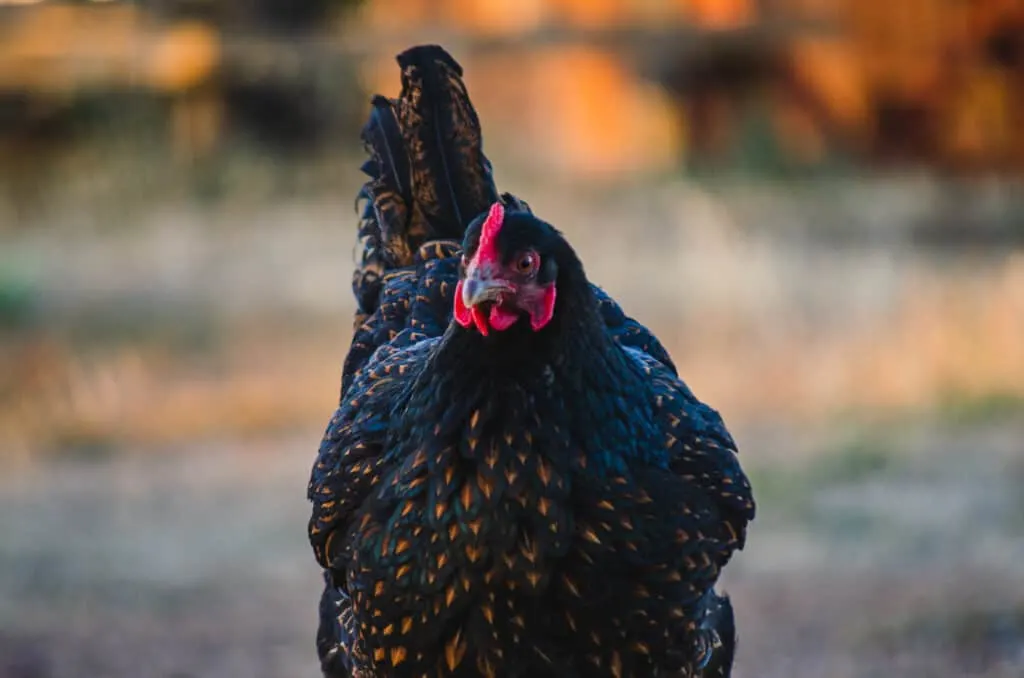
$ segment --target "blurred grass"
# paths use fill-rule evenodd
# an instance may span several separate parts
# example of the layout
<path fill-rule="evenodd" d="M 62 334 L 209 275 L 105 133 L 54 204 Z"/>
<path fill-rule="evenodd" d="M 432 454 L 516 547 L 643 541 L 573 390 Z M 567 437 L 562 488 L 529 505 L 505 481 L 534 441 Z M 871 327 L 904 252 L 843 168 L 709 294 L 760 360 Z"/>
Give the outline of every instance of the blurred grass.
<path fill-rule="evenodd" d="M 141 137 L 137 130 L 118 130 L 81 139 L 61 152 L 48 155 L 45 162 L 12 158 L 0 163 L 0 234 L 10 230 L 61 228 L 60 224 L 75 221 L 98 233 L 134 230 L 155 212 L 194 207 L 211 212 L 210 226 L 218 226 L 218 211 L 250 211 L 285 201 L 317 200 L 336 193 L 338 186 L 355 185 L 359 180 L 359 163 L 343 145 L 293 157 L 272 152 L 241 140 L 226 141 L 216 153 L 200 156 L 179 153 L 160 137 Z M 357 129 L 348 138 L 357 139 Z"/>
<path fill-rule="evenodd" d="M 907 238 L 910 226 L 924 220 L 937 189 L 918 180 L 896 187 L 855 182 L 817 192 L 805 185 L 768 184 L 707 187 L 669 178 L 610 189 L 562 184 L 542 185 L 511 168 L 502 184 L 528 197 L 539 213 L 562 227 L 585 260 L 589 274 L 667 344 L 688 383 L 733 425 L 751 421 L 795 425 L 925 419 L 966 426 L 1024 416 L 1024 253 L 923 252 Z M 288 165 L 245 167 L 245 157 L 224 160 L 240 173 L 228 200 L 178 202 L 172 183 L 158 205 L 127 189 L 124 196 L 77 193 L 74 188 L 8 235 L 0 264 L 0 442 L 7 457 L 27 459 L 36 454 L 104 453 L 219 436 L 253 436 L 322 426 L 336 400 L 338 370 L 349 340 L 352 299 L 348 286 L 355 218 L 348 198 L 358 184 L 352 157 L 324 169 L 311 165 L 290 187 L 262 193 Z M 883 463 L 878 441 L 865 440 L 829 456 L 843 473 L 868 474 Z M 836 225 L 870 234 L 864 244 L 816 243 L 814 224 Z M 232 192 L 247 183 L 255 193 L 250 201 Z M 874 223 L 889 213 L 889 227 Z"/>
<path fill-rule="evenodd" d="M 893 440 L 897 425 L 890 423 L 888 430 L 860 429 L 844 437 L 832 434 L 826 443 L 816 449 L 811 459 L 761 459 L 756 454 L 751 458 L 744 457 L 744 467 L 756 492 L 756 498 L 760 506 L 759 521 L 777 526 L 797 523 L 806 525 L 815 518 L 815 498 L 819 492 L 827 492 L 830 487 L 867 481 L 874 477 L 883 475 L 899 462 L 893 458 L 898 447 Z"/>
<path fill-rule="evenodd" d="M 1019 668 L 1020 647 L 1024 637 L 1024 598 L 1012 591 L 1006 591 L 1004 600 L 996 601 L 988 598 L 973 600 L 960 594 L 953 594 L 942 605 L 937 601 L 908 610 L 897 619 L 886 619 L 865 635 L 863 642 L 865 647 L 893 654 L 912 648 L 925 651 L 939 652 L 962 657 L 966 675 L 972 675 L 987 666 L 1003 665 L 1010 669 Z"/>
<path fill-rule="evenodd" d="M 1024 640 L 1019 601 L 1024 472 L 1024 357 L 1014 351 L 1024 333 L 1024 258 L 1005 252 L 985 258 L 919 256 L 914 247 L 807 245 L 810 217 L 850 216 L 845 207 L 813 207 L 776 185 L 748 204 L 733 200 L 745 187 L 717 194 L 677 179 L 610 192 L 542 187 L 516 176 L 512 186 L 577 242 L 589 273 L 664 340 L 693 391 L 720 410 L 736 435 L 760 511 L 747 546 L 726 572 L 725 587 L 736 602 L 742 638 L 737 676 L 860 678 L 883 675 L 1018 678 Z M 102 675 L 133 675 L 139 656 L 183 675 L 288 675 L 310 663 L 318 577 L 301 532 L 309 513 L 303 492 L 311 456 L 336 400 L 340 367 L 350 338 L 353 213 L 348 198 L 322 197 L 312 197 L 176 203 L 133 208 L 107 224 L 102 208 L 69 213 L 65 205 L 9 236 L 1 259 L 17 310 L 0 334 L 0 451 L 7 485 L 0 489 L 0 561 L 14 576 L 0 588 L 0 647 L 45 648 L 55 667 L 95 666 Z M 915 210 L 891 208 L 906 223 Z"/>
<path fill-rule="evenodd" d="M 990 393 L 978 395 L 959 393 L 950 393 L 942 397 L 934 411 L 934 416 L 961 426 L 981 425 L 1024 417 L 1024 394 L 994 391 Z"/>
<path fill-rule="evenodd" d="M 340 317 L 334 324 L 300 317 L 293 321 L 295 329 L 270 329 L 281 317 L 232 325 L 201 314 L 166 313 L 156 308 L 123 313 L 106 310 L 70 326 L 30 330 L 5 337 L 4 377 L 0 378 L 0 430 L 36 450 L 60 450 L 103 441 L 113 449 L 221 435 L 260 435 L 277 431 L 321 425 L 336 400 L 338 371 L 348 340 L 347 322 Z M 713 372 L 687 359 L 680 361 L 682 372 L 693 386 L 733 423 L 755 419 L 781 424 L 813 421 L 842 423 L 877 420 L 890 427 L 902 421 L 937 420 L 953 426 L 966 427 L 1024 417 L 1024 398 L 996 384 L 991 392 L 976 384 L 952 397 L 948 392 L 932 400 L 923 392 L 893 408 L 884 391 L 872 391 L 872 383 L 848 396 L 850 402 L 836 415 L 831 406 L 809 410 L 805 404 L 773 401 L 771 384 L 778 354 L 756 358 L 757 346 L 732 346 L 732 355 L 747 373 L 731 372 L 724 383 L 749 381 L 734 391 L 722 387 L 709 396 L 716 382 Z M 846 447 L 826 454 L 796 482 L 827 481 L 837 476 L 858 478 L 885 469 L 884 436 L 876 435 L 850 441 Z M 801 364 L 801 346 L 792 346 L 791 379 L 814 379 L 814 364 Z M 889 357 L 898 368 L 913 357 L 892 353 Z M 762 392 L 750 393 L 756 383 L 764 384 Z M 773 480 L 764 478 L 761 486 L 772 487 Z"/>

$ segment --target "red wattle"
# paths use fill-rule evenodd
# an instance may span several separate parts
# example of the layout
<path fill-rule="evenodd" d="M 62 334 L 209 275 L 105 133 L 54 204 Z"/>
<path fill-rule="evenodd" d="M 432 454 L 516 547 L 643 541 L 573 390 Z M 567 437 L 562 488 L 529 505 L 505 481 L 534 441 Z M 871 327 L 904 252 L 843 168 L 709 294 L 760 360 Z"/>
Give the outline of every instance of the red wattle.
<path fill-rule="evenodd" d="M 518 319 L 518 313 L 513 310 L 509 310 L 497 304 L 491 308 L 489 319 L 490 326 L 494 329 L 500 331 L 504 331 L 513 325 Z"/>
<path fill-rule="evenodd" d="M 462 327 L 469 327 L 473 322 L 473 318 L 469 308 L 467 308 L 463 300 L 462 290 L 463 288 L 463 281 L 460 280 L 456 286 L 454 294 L 454 308 L 453 313 L 455 321 Z"/>
<path fill-rule="evenodd" d="M 481 335 L 486 336 L 489 334 L 489 330 L 487 317 L 483 311 L 478 305 L 471 308 L 472 319 Z"/>

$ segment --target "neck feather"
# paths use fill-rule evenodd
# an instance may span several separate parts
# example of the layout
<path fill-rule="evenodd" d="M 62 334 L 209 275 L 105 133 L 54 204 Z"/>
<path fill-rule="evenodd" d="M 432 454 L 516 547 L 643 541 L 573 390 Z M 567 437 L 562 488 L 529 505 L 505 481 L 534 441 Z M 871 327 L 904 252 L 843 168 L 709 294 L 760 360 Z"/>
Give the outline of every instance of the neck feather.
<path fill-rule="evenodd" d="M 562 431 L 567 438 L 558 445 L 548 445 L 550 453 L 563 444 L 583 450 L 600 465 L 617 466 L 630 456 L 646 457 L 658 445 L 649 386 L 639 366 L 627 355 L 610 334 L 600 316 L 594 292 L 584 278 L 582 285 L 567 285 L 560 281 L 559 307 L 549 325 L 536 333 L 523 321 L 508 330 L 483 337 L 473 330 L 452 323 L 411 395 L 410 407 L 427 421 L 441 421 L 440 433 L 453 437 L 463 436 L 476 411 L 481 413 L 494 435 L 507 435 L 512 428 L 546 432 Z"/>

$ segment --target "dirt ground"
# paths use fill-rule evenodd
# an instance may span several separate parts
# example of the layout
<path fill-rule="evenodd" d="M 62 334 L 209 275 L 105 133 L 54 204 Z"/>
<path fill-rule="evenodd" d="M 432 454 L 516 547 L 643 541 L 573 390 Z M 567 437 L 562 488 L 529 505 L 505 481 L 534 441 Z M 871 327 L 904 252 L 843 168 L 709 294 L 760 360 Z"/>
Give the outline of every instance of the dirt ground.
<path fill-rule="evenodd" d="M 59 458 L 0 480 L 0 676 L 7 678 L 191 677 L 286 678 L 317 675 L 313 642 L 319 578 L 303 532 L 308 513 L 303 488 L 317 440 L 313 433 L 283 439 L 208 443 L 161 454 L 114 456 L 97 461 Z M 735 601 L 741 639 L 736 675 L 742 678 L 952 677 L 1020 678 L 1024 666 L 1024 421 L 955 429 L 921 425 L 889 429 L 884 436 L 823 437 L 811 432 L 744 430 L 738 436 L 749 456 L 762 510 L 747 548 L 729 568 L 724 584 Z M 810 462 L 799 450 L 833 444 L 830 455 Z"/>

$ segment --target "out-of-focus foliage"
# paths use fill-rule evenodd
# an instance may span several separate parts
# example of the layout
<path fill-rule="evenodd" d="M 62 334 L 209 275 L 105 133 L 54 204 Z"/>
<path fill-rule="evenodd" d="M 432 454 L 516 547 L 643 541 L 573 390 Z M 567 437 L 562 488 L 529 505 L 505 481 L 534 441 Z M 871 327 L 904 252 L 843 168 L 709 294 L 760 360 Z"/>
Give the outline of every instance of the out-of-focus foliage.
<path fill-rule="evenodd" d="M 575 171 L 621 171 L 668 166 L 682 157 L 696 165 L 724 169 L 740 166 L 760 171 L 824 168 L 842 163 L 907 167 L 922 165 L 957 172 L 1024 169 L 1024 133 L 1019 111 L 1024 110 L 1024 5 L 1013 0 L 910 0 L 898 3 L 881 0 L 681 0 L 657 2 L 558 0 L 518 3 L 507 0 L 378 0 L 367 5 L 367 22 L 384 32 L 426 25 L 458 34 L 538 41 L 548 48 L 515 54 L 480 66 L 474 85 L 496 102 L 513 96 L 522 106 L 509 114 L 507 103 L 495 103 L 485 116 L 515 116 L 528 138 L 538 139 L 553 165 Z"/>
<path fill-rule="evenodd" d="M 315 149 L 327 138 L 350 138 L 364 109 L 355 74 L 361 70 L 372 89 L 388 91 L 387 65 L 393 53 L 411 43 L 441 40 L 475 61 L 470 83 L 481 94 L 483 115 L 494 127 L 515 129 L 515 148 L 531 149 L 553 171 L 604 176 L 671 169 L 683 163 L 696 168 L 772 173 L 861 167 L 925 167 L 961 173 L 1024 171 L 1024 5 L 1013 0 L 908 0 L 902 4 L 878 0 L 670 0 L 635 2 L 628 0 L 320 0 L 315 2 L 179 0 L 135 3 L 115 2 L 19 2 L 0 6 L 0 112 L 5 140 L 40 144 L 79 121 L 74 103 L 128 96 L 159 100 L 160 117 L 146 124 L 165 131 L 180 158 L 219 153 L 226 138 L 254 138 L 275 153 Z M 104 119 L 126 121 L 126 105 L 106 107 Z"/>

